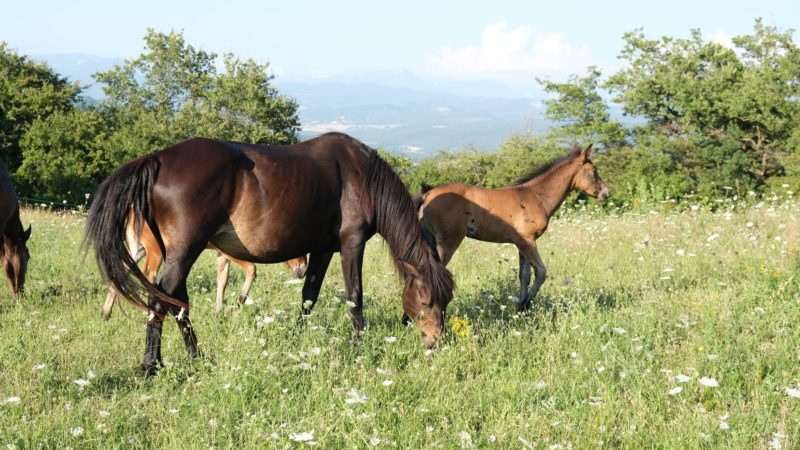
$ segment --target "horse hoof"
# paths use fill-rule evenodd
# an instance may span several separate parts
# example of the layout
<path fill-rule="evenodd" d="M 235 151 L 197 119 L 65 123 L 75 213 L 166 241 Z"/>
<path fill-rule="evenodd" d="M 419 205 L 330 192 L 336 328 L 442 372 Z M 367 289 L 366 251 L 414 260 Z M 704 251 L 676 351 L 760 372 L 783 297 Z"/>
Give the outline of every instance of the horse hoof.
<path fill-rule="evenodd" d="M 138 373 L 145 376 L 153 376 L 157 374 L 158 368 L 157 364 L 150 364 L 142 363 L 137 370 Z"/>

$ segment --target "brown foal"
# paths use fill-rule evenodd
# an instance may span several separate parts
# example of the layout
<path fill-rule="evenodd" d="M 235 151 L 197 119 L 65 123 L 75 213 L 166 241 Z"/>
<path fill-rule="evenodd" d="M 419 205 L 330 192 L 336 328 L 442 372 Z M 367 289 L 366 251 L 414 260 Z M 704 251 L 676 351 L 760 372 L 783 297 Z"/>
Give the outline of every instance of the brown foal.
<path fill-rule="evenodd" d="M 520 258 L 519 268 L 520 290 L 518 310 L 526 310 L 546 279 L 546 268 L 537 248 L 537 239 L 546 231 L 550 218 L 557 210 L 571 191 L 576 190 L 603 201 L 608 197 L 609 191 L 591 160 L 592 144 L 584 149 L 577 147 L 566 156 L 556 159 L 510 186 L 497 189 L 484 188 L 458 183 L 451 183 L 427 190 L 423 187 L 419 215 L 422 226 L 435 237 L 437 251 L 443 263 L 447 264 L 465 237 L 489 242 L 512 243 L 518 247 Z M 528 292 L 532 265 L 535 275 L 533 288 Z"/>
<path fill-rule="evenodd" d="M 138 236 L 135 230 L 133 213 L 131 213 L 126 231 L 126 241 L 130 254 L 136 261 L 146 260 L 141 272 L 153 284 L 163 261 L 161 250 L 155 237 L 146 222 L 142 222 L 142 228 Z M 239 304 L 245 303 L 257 273 L 255 264 L 235 258 L 226 254 L 209 242 L 206 248 L 218 250 L 217 265 L 217 281 L 216 312 L 220 313 L 223 307 L 225 291 L 227 287 L 230 261 L 242 268 L 245 273 L 245 280 L 239 298 Z M 307 267 L 307 260 L 305 256 L 303 256 L 286 261 L 294 277 L 299 279 L 304 277 Z M 102 320 L 110 320 L 116 298 L 118 294 L 113 285 L 109 285 L 108 293 L 102 309 Z"/>

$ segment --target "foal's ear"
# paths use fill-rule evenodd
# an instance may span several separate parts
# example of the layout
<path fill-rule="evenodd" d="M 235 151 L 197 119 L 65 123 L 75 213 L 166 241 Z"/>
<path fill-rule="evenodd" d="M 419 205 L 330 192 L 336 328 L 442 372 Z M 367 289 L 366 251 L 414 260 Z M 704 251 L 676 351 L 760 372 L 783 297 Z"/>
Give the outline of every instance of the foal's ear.
<path fill-rule="evenodd" d="M 403 270 L 406 274 L 411 276 L 415 278 L 420 278 L 419 268 L 408 262 L 403 260 L 398 260 L 402 266 Z"/>
<path fill-rule="evenodd" d="M 27 230 L 24 230 L 23 237 L 24 237 L 24 241 L 27 241 L 30 237 L 32 229 L 30 224 L 29 227 L 28 226 Z"/>
<path fill-rule="evenodd" d="M 593 143 L 587 146 L 581 153 L 581 158 L 584 160 L 590 159 L 592 154 L 592 151 Z"/>

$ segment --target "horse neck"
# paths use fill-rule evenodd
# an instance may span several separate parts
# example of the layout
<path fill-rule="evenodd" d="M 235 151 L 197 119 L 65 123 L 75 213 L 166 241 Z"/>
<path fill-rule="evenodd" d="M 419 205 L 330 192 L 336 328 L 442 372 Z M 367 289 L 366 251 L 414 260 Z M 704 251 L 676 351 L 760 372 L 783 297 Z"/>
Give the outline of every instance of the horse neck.
<path fill-rule="evenodd" d="M 574 160 L 569 160 L 557 165 L 545 173 L 521 185 L 524 193 L 525 203 L 529 203 L 536 200 L 540 203 L 547 217 L 551 217 L 558 209 L 571 191 L 573 183 L 573 179 L 577 171 L 578 166 L 574 164 Z"/>
<path fill-rule="evenodd" d="M 7 222 L 3 231 L 3 237 L 5 241 L 10 242 L 18 242 L 22 237 L 24 232 L 24 228 L 21 222 L 19 211 L 18 205 L 16 209 Z"/>
<path fill-rule="evenodd" d="M 427 265 L 433 255 L 433 251 L 423 238 L 422 229 L 419 224 L 413 202 L 407 190 L 401 180 L 386 163 L 381 160 L 377 154 L 371 154 L 368 164 L 366 185 L 371 197 L 376 221 L 376 230 L 386 241 L 397 264 L 399 259 L 418 266 Z"/>

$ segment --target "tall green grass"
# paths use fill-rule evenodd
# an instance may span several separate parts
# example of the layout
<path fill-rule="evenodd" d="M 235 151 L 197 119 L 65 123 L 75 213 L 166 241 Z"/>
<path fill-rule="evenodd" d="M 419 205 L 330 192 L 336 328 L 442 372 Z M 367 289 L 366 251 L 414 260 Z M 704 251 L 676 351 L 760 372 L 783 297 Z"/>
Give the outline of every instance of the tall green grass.
<path fill-rule="evenodd" d="M 376 237 L 367 248 L 364 283 L 368 332 L 359 340 L 352 339 L 338 258 L 333 261 L 315 312 L 304 326 L 295 325 L 302 284 L 291 284 L 285 265 L 261 266 L 252 294 L 253 304 L 214 315 L 214 254 L 204 253 L 191 274 L 192 317 L 204 357 L 189 361 L 175 325 L 165 324 L 163 355 L 167 366 L 151 379 L 136 374 L 144 348 L 144 317 L 131 307 L 118 308 L 110 323 L 99 320 L 105 290 L 90 255 L 82 265 L 79 249 L 85 220 L 78 214 L 24 210 L 23 221 L 34 223 L 26 297 L 15 301 L 5 289 L 0 298 L 0 445 L 28 447 L 296 447 L 317 445 L 323 448 L 400 447 L 597 448 L 792 448 L 800 443 L 800 379 L 800 227 L 797 222 L 800 203 L 780 200 L 710 212 L 702 208 L 684 213 L 606 214 L 565 210 L 538 243 L 549 277 L 532 312 L 521 317 L 515 311 L 517 252 L 513 247 L 466 240 L 449 266 L 459 284 L 448 312 L 448 334 L 440 350 L 424 351 L 416 329 L 401 326 L 400 286 L 391 268 L 387 249 Z M 227 298 L 233 303 L 243 278 L 234 268 Z"/>

